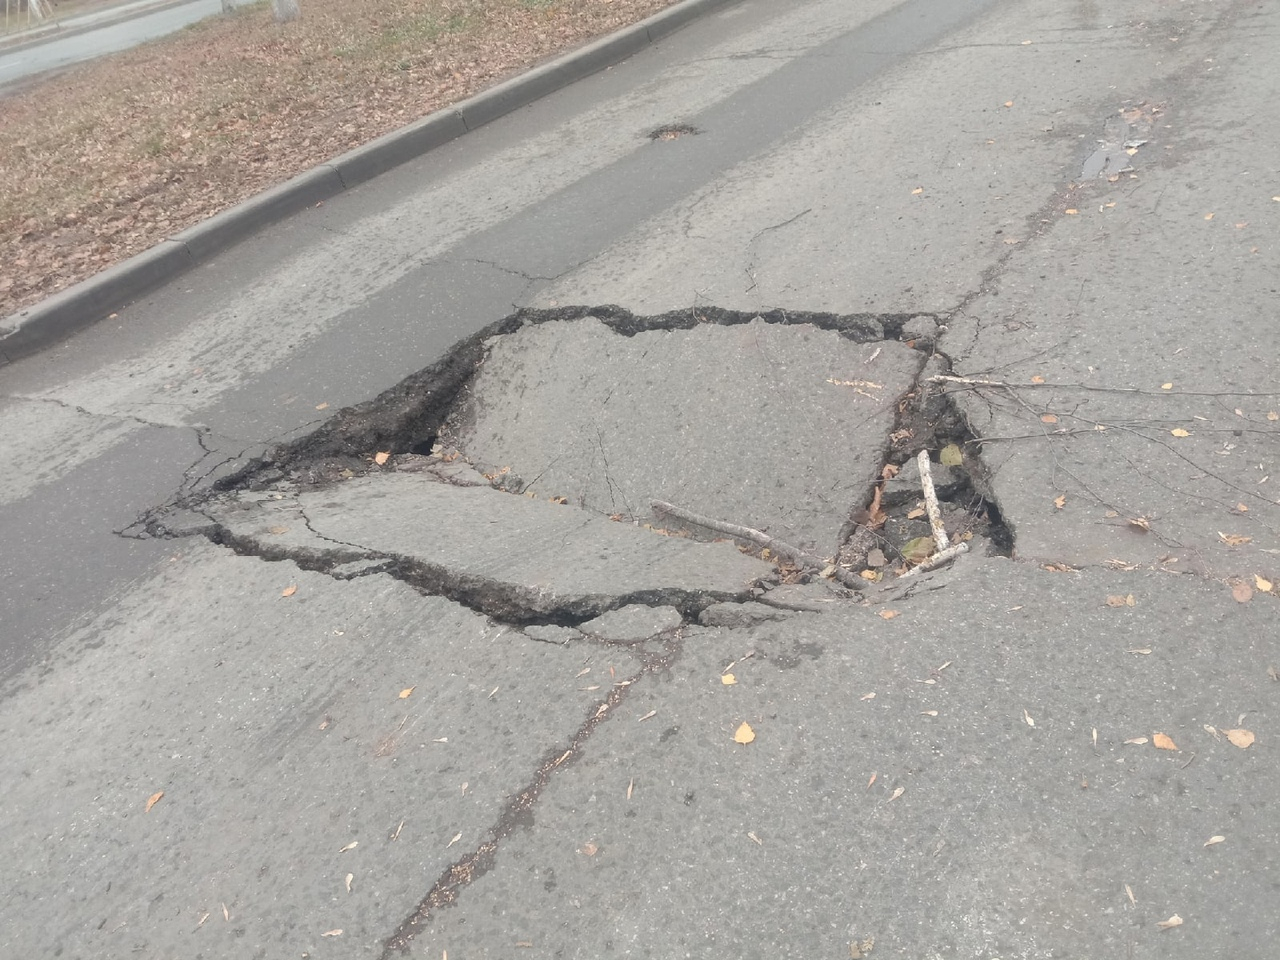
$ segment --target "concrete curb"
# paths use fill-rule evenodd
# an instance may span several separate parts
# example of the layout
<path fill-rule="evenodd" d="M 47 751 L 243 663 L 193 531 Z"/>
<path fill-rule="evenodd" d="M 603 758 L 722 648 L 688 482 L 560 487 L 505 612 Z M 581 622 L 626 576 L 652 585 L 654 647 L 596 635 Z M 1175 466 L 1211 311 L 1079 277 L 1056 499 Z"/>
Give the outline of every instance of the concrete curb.
<path fill-rule="evenodd" d="M 735 0 L 683 0 L 646 19 L 339 156 L 166 239 L 154 247 L 0 321 L 0 365 L 29 356 L 85 328 L 217 254 L 261 228 L 336 195 L 594 73 L 618 63 L 697 18 Z"/>

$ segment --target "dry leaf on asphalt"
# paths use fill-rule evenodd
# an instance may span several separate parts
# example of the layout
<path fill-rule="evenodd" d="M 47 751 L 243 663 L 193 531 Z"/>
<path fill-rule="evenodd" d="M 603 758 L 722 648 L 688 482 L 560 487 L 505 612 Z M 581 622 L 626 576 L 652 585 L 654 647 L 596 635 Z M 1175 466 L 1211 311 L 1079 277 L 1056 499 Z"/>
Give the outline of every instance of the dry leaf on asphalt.
<path fill-rule="evenodd" d="M 735 675 L 731 673 L 726 673 L 721 676 L 722 685 L 728 686 L 738 684 Z"/>
<path fill-rule="evenodd" d="M 286 587 L 280 595 L 285 598 L 292 597 L 297 591 L 297 584 Z"/>
<path fill-rule="evenodd" d="M 1029 712 L 1024 709 L 1024 720 L 1027 725 L 1034 728 L 1035 727 L 1035 723 L 1034 719 L 1030 716 Z"/>
<path fill-rule="evenodd" d="M 1242 581 L 1233 585 L 1232 590 L 1232 596 L 1237 602 L 1244 603 L 1248 602 L 1252 599 L 1253 593 L 1253 588 L 1248 584 Z"/>
<path fill-rule="evenodd" d="M 917 187 L 911 191 L 912 195 L 918 195 L 924 192 L 922 187 Z"/>
<path fill-rule="evenodd" d="M 1252 537 L 1233 534 L 1225 534 L 1219 530 L 1218 535 L 1223 542 L 1230 546 L 1238 546 L 1252 542 Z"/>
<path fill-rule="evenodd" d="M 1270 581 L 1265 579 L 1259 575 L 1254 576 L 1255 586 L 1258 591 L 1266 593 L 1270 593 L 1273 588 L 1273 583 Z"/>
<path fill-rule="evenodd" d="M 1109 595 L 1106 599 L 1106 605 L 1110 607 L 1122 607 L 1126 606 L 1131 607 L 1135 606 L 1136 602 L 1133 594 L 1123 596 L 1115 595 Z"/>
<path fill-rule="evenodd" d="M 1122 742 L 1127 745 L 1142 745 L 1150 742 L 1146 736 L 1127 739 Z"/>
<path fill-rule="evenodd" d="M 1055 424 L 1059 422 L 1057 416 L 1050 413 L 1040 416 L 1041 421 L 1047 424 Z"/>
<path fill-rule="evenodd" d="M 321 411 L 327 409 L 329 406 L 328 402 L 323 402 L 315 406 L 316 411 Z"/>
<path fill-rule="evenodd" d="M 1222 731 L 1232 744 L 1242 749 L 1246 749 L 1255 742 L 1255 737 L 1254 733 L 1246 729 L 1231 729 Z"/>
<path fill-rule="evenodd" d="M 1167 382 L 1162 384 L 1161 385 L 1161 390 L 1172 390 L 1173 386 L 1173 382 Z"/>
<path fill-rule="evenodd" d="M 1225 841 L 1225 836 L 1219 835 L 1215 835 L 1207 840 L 1202 846 L 1207 847 L 1218 844 Z"/>
<path fill-rule="evenodd" d="M 1157 923 L 1157 926 L 1162 929 L 1168 929 L 1182 925 L 1183 921 L 1181 917 L 1175 914 L 1168 919 Z"/>
<path fill-rule="evenodd" d="M 754 741 L 756 735 L 749 723 L 743 722 L 736 730 L 733 738 L 735 742 L 745 745 Z"/>
<path fill-rule="evenodd" d="M 341 928 L 325 931 L 321 936 L 324 937 L 337 937 L 342 935 L 343 931 Z"/>
<path fill-rule="evenodd" d="M 164 791 L 160 790 L 149 797 L 146 803 L 144 812 L 148 812 L 164 797 Z"/>
<path fill-rule="evenodd" d="M 891 795 L 886 802 L 892 802 L 901 796 L 905 792 L 905 787 L 901 786 L 895 788 Z"/>
<path fill-rule="evenodd" d="M 1163 733 L 1154 733 L 1152 739 L 1153 744 L 1157 749 L 1168 750 L 1176 750 L 1178 749 L 1171 737 Z"/>
<path fill-rule="evenodd" d="M 652 710 L 638 718 L 639 721 L 644 721 L 650 719 L 656 715 L 657 711 L 656 710 Z"/>
<path fill-rule="evenodd" d="M 1065 493 L 1055 498 L 1053 502 L 1056 509 L 1064 509 L 1066 501 Z"/>
<path fill-rule="evenodd" d="M 390 451 L 383 451 L 375 453 L 374 460 L 375 464 L 380 466 L 385 464 L 387 462 L 391 455 Z"/>
<path fill-rule="evenodd" d="M 416 688 L 416 684 L 400 691 L 398 698 L 401 699 L 406 699 L 413 693 Z"/>
<path fill-rule="evenodd" d="M 888 609 L 878 611 L 878 615 L 883 619 L 890 620 L 899 616 L 899 611 Z"/>
<path fill-rule="evenodd" d="M 594 842 L 588 842 L 583 845 L 580 852 L 589 857 L 593 857 L 598 852 L 599 848 Z"/>
<path fill-rule="evenodd" d="M 351 873 L 348 873 L 345 878 L 345 883 L 346 891 L 350 894 L 352 887 L 352 882 L 355 876 Z"/>
<path fill-rule="evenodd" d="M 1045 380 L 1042 376 L 1036 375 L 1031 377 L 1030 382 L 1034 384 L 1044 384 Z"/>
<path fill-rule="evenodd" d="M 358 846 L 358 841 L 352 841 L 340 849 L 340 853 L 346 852 L 355 848 Z"/>
<path fill-rule="evenodd" d="M 1190 432 L 1182 428 L 1175 428 L 1170 431 L 1172 436 L 1180 438 L 1185 438 L 1191 436 Z"/>

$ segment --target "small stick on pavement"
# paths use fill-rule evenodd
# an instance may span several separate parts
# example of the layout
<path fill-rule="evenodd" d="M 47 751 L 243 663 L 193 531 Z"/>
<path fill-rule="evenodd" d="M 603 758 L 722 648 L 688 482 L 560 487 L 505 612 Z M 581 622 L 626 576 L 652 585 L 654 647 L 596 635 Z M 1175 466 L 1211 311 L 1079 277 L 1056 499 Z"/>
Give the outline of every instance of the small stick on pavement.
<path fill-rule="evenodd" d="M 661 500 L 651 500 L 651 508 L 655 511 L 704 528 L 725 534 L 731 537 L 756 543 L 777 555 L 791 561 L 804 568 L 825 571 L 829 567 L 833 568 L 832 577 L 848 588 L 858 590 L 864 586 L 857 576 L 836 564 L 828 564 L 821 559 L 805 552 L 798 548 L 756 529 L 696 514 Z"/>
<path fill-rule="evenodd" d="M 930 571 L 947 563 L 969 550 L 969 543 L 961 542 L 951 546 L 933 555 L 914 567 L 902 574 L 903 578 L 916 574 Z"/>
<path fill-rule="evenodd" d="M 924 498 L 933 536 L 939 551 L 946 551 L 949 546 L 949 539 L 941 516 L 939 504 L 933 482 L 929 455 L 927 450 L 922 450 L 917 459 Z"/>

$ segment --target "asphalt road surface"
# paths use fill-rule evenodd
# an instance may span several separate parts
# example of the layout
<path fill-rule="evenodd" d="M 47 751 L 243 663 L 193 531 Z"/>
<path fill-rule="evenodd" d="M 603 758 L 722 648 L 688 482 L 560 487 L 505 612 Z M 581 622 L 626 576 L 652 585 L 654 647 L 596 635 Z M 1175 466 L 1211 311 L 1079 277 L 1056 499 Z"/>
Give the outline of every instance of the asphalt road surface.
<path fill-rule="evenodd" d="M 49 352 L 0 368 L 0 782 L 6 881 L 0 892 L 0 955 L 31 957 L 654 957 L 1271 959 L 1279 932 L 1280 542 L 1280 182 L 1278 11 L 1255 2 L 1138 2 L 1121 10 L 1087 2 L 742 0 L 611 69 L 274 227 Z M 939 570 L 899 578 L 899 554 L 930 529 L 912 469 L 929 452 L 946 529 L 970 549 Z M 724 525 L 761 528 L 802 552 L 735 548 Z"/>

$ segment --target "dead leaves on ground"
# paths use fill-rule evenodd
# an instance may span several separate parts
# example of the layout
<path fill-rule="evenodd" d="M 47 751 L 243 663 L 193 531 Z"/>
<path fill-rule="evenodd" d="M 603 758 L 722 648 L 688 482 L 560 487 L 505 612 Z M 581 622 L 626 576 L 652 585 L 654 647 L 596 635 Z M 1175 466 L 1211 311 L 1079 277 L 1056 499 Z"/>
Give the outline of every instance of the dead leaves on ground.
<path fill-rule="evenodd" d="M 162 789 L 149 797 L 146 803 L 144 812 L 149 813 L 154 806 L 164 797 L 165 793 Z"/>
<path fill-rule="evenodd" d="M 1250 730 L 1239 728 L 1224 730 L 1222 732 L 1232 744 L 1241 749 L 1246 749 L 1254 743 L 1256 738 L 1254 733 Z"/>
<path fill-rule="evenodd" d="M 736 743 L 743 745 L 750 744 L 757 738 L 754 729 L 744 720 L 736 730 L 733 738 Z"/>
<path fill-rule="evenodd" d="M 1137 601 L 1132 593 L 1127 595 L 1108 595 L 1105 601 L 1106 606 L 1111 607 L 1134 607 Z"/>

